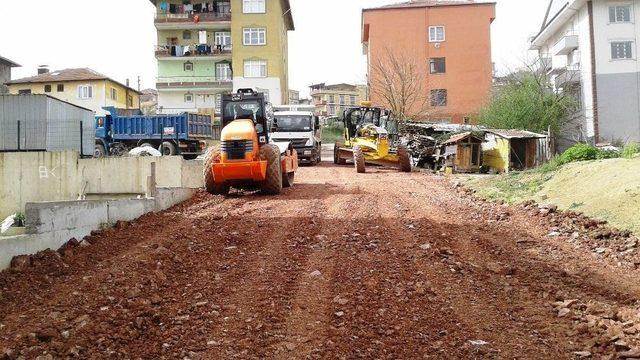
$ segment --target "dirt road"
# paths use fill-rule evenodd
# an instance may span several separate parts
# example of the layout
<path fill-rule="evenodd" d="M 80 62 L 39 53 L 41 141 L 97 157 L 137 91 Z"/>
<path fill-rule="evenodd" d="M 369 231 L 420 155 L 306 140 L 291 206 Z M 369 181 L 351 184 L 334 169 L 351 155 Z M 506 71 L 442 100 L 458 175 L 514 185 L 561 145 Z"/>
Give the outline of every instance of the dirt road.
<path fill-rule="evenodd" d="M 445 179 L 420 173 L 406 174 L 380 169 L 358 176 L 351 167 L 302 167 L 295 188 L 276 198 L 237 194 L 227 199 L 201 194 L 188 203 L 93 236 L 83 245 L 33 258 L 33 265 L 0 274 L 0 358 L 84 358 L 207 359 L 250 358 L 263 359 L 352 358 L 375 359 L 564 358 L 634 355 L 638 289 L 637 270 L 626 270 L 559 237 L 550 237 L 544 218 L 533 217 L 525 210 L 477 202 L 456 192 Z"/>

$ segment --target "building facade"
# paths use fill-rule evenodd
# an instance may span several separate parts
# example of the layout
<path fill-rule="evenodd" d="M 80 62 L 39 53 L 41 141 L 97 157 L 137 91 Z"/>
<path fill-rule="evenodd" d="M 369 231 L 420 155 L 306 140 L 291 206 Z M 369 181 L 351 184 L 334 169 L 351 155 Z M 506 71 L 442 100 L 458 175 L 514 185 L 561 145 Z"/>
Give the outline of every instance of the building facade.
<path fill-rule="evenodd" d="M 566 125 L 558 145 L 561 150 L 576 142 L 589 142 L 594 143 L 607 142 L 622 143 L 632 141 L 640 141 L 640 65 L 638 61 L 640 30 L 636 25 L 636 16 L 640 16 L 640 0 L 607 1 L 603 0 L 573 0 L 560 2 L 555 0 L 556 10 L 547 17 L 541 30 L 532 40 L 531 48 L 538 51 L 543 70 L 549 73 L 556 91 L 572 96 L 577 104 L 577 109 L 570 122 Z"/>
<path fill-rule="evenodd" d="M 322 116 L 339 116 L 346 108 L 360 105 L 362 101 L 368 100 L 366 85 L 339 84 L 329 85 L 322 83 L 310 86 L 311 92 L 312 103 L 316 108 L 316 113 Z"/>
<path fill-rule="evenodd" d="M 168 0 L 162 1 L 150 0 L 156 7 L 157 48 L 156 53 L 158 64 L 158 110 L 163 113 L 196 112 L 215 114 L 219 112 L 222 94 L 242 88 L 252 88 L 265 94 L 269 101 L 277 105 L 288 103 L 288 31 L 295 30 L 289 0 L 218 0 L 198 1 Z"/>
<path fill-rule="evenodd" d="M 122 109 L 138 109 L 140 105 L 140 92 L 124 84 L 118 82 L 104 75 L 87 68 L 68 69 L 51 72 L 47 69 L 41 68 L 36 76 L 10 81 L 7 85 L 11 94 L 44 94 L 81 107 L 95 111 L 97 115 L 106 115 L 104 108 L 110 106 Z"/>
<path fill-rule="evenodd" d="M 389 107 L 383 95 L 384 90 L 381 85 L 384 69 L 392 66 L 391 54 L 399 60 L 395 62 L 405 62 L 415 67 L 411 77 L 420 81 L 420 94 L 416 94 L 410 112 L 419 119 L 433 122 L 462 123 L 472 122 L 481 108 L 491 96 L 493 69 L 491 54 L 491 24 L 495 18 L 495 3 L 479 3 L 469 0 L 438 1 L 434 0 L 411 0 L 403 3 L 362 10 L 362 35 L 363 49 L 368 61 L 368 77 L 370 97 L 374 105 Z"/>
<path fill-rule="evenodd" d="M 8 93 L 8 88 L 5 84 L 9 82 L 11 79 L 12 68 L 21 66 L 14 62 L 1 56 L 0 57 L 0 94 Z"/>

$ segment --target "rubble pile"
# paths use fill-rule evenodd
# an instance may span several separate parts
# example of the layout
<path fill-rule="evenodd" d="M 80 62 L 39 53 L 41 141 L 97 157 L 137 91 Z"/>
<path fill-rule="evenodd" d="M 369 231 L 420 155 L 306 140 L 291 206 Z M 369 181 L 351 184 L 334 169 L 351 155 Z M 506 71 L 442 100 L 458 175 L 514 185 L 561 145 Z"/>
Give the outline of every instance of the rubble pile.
<path fill-rule="evenodd" d="M 402 135 L 400 139 L 402 144 L 406 145 L 414 160 L 414 164 L 419 167 L 424 167 L 430 165 L 433 161 L 432 157 L 439 145 L 437 140 L 430 135 L 432 129 L 428 127 L 422 126 L 419 124 L 406 124 L 403 129 Z"/>

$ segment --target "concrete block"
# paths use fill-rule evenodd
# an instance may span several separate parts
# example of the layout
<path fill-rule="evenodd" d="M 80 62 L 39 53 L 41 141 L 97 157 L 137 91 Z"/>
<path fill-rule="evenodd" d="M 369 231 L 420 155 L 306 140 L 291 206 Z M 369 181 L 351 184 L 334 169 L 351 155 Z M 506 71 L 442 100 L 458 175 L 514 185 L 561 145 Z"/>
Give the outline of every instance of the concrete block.
<path fill-rule="evenodd" d="M 107 201 L 108 213 L 108 223 L 114 224 L 118 221 L 131 221 L 136 219 L 147 213 L 155 211 L 155 201 L 152 199 L 130 199 L 128 200 L 115 200 Z"/>
<path fill-rule="evenodd" d="M 156 203 L 155 210 L 159 212 L 170 208 L 180 203 L 188 200 L 193 197 L 196 191 L 195 189 L 175 188 L 157 188 L 157 194 L 155 200 Z"/>
<path fill-rule="evenodd" d="M 94 201 L 76 201 L 54 202 L 26 203 L 26 223 L 27 233 L 32 234 L 38 234 L 63 230 L 72 230 L 78 228 L 96 226 L 94 225 L 108 223 L 108 212 L 107 201 L 96 200 Z"/>

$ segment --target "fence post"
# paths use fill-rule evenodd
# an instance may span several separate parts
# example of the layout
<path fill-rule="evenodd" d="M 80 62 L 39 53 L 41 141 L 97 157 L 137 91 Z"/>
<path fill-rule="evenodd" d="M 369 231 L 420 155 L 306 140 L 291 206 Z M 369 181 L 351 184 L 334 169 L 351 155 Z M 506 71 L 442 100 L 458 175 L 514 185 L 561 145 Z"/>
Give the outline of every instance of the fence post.
<path fill-rule="evenodd" d="M 21 122 L 19 119 L 17 122 L 17 150 L 20 151 L 21 149 L 20 141 L 21 133 Z"/>
<path fill-rule="evenodd" d="M 83 125 L 83 121 L 80 121 L 80 158 L 83 158 Z"/>

